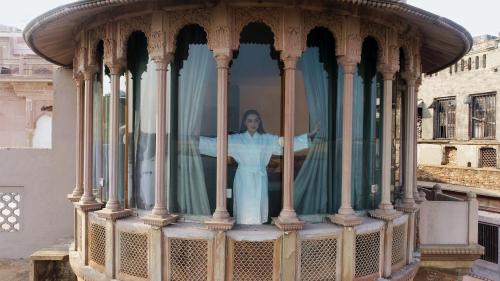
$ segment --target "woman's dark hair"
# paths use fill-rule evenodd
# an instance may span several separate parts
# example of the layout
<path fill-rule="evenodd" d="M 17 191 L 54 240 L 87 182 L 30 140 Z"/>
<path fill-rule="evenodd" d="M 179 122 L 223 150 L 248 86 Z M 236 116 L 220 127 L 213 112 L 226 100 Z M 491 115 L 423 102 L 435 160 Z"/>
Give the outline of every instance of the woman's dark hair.
<path fill-rule="evenodd" d="M 242 118 L 240 129 L 240 133 L 246 132 L 247 131 L 247 127 L 245 123 L 245 122 L 249 115 L 256 115 L 260 121 L 259 126 L 257 130 L 258 133 L 262 134 L 266 133 L 265 132 L 263 124 L 263 121 L 258 111 L 251 109 L 252 110 L 247 110 L 244 114 Z"/>

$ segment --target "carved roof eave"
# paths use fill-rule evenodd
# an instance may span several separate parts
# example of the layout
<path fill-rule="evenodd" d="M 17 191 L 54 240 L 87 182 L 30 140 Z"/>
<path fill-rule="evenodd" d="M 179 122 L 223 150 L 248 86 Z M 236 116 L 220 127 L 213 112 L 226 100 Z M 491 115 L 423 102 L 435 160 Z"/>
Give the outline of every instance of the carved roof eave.
<path fill-rule="evenodd" d="M 451 65 L 463 56 L 468 53 L 472 46 L 472 36 L 461 26 L 450 20 L 426 11 L 401 2 L 395 2 L 392 0 L 374 0 L 370 1 L 344 0 L 331 0 L 332 4 L 328 4 L 328 9 L 331 9 L 333 3 L 343 7 L 347 5 L 354 5 L 360 7 L 373 9 L 383 13 L 396 14 L 403 17 L 407 16 L 427 26 L 438 26 L 454 34 L 459 36 L 462 41 L 461 49 L 453 59 L 442 65 L 424 66 L 424 71 L 428 73 L 436 72 Z M 36 33 L 42 32 L 45 27 L 60 21 L 76 14 L 91 14 L 104 13 L 116 7 L 120 7 L 145 2 L 151 5 L 155 1 L 139 0 L 84 0 L 61 6 L 43 14 L 31 21 L 24 30 L 24 39 L 32 50 L 38 55 L 53 63 L 64 66 L 71 66 L 72 61 L 60 61 L 59 59 L 51 57 L 38 49 L 33 39 Z M 168 1 L 168 5 L 175 6 L 193 7 L 198 6 L 207 6 L 207 1 L 190 0 L 192 1 Z M 289 7 L 290 5 L 278 0 L 269 0 L 264 3 L 261 1 L 253 0 L 257 6 L 261 7 L 266 6 L 284 6 Z M 72 41 L 69 48 L 73 48 L 77 45 L 74 39 L 74 28 L 86 20 L 87 16 L 67 28 L 71 29 L 71 34 L 73 37 L 67 39 Z M 324 1 L 310 1 L 312 9 L 321 9 L 321 3 Z M 236 1 L 230 2 L 233 5 L 252 5 L 252 0 L 246 0 L 240 3 Z M 426 43 L 424 39 L 422 44 L 425 54 Z M 213 0 L 211 5 L 219 1 Z"/>

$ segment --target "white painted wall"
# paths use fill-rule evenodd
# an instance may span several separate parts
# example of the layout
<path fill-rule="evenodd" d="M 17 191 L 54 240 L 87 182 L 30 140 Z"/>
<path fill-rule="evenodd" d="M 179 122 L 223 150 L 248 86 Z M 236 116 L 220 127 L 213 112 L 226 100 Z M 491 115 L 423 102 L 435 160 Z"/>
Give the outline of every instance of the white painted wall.
<path fill-rule="evenodd" d="M 54 75 L 54 83 L 55 87 L 53 116 L 52 149 L 6 149 L 0 150 L 0 192 L 4 189 L 17 190 L 22 193 L 21 204 L 21 231 L 12 233 L 0 232 L 0 258 L 16 258 L 27 257 L 36 250 L 73 236 L 72 230 L 73 208 L 65 196 L 74 189 L 75 177 L 75 119 L 76 105 L 75 88 L 73 83 L 71 70 L 59 68 Z"/>
<path fill-rule="evenodd" d="M 41 115 L 36 122 L 35 129 L 33 135 L 32 148 L 46 148 L 50 149 L 52 146 L 52 117 L 48 115 Z"/>

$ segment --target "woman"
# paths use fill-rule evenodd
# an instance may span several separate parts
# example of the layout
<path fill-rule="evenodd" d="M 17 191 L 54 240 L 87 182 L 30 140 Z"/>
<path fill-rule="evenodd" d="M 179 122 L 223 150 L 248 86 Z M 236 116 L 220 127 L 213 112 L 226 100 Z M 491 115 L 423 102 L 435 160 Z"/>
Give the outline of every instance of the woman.
<path fill-rule="evenodd" d="M 228 135 L 228 153 L 238 164 L 234 180 L 233 191 L 234 195 L 233 208 L 233 214 L 238 224 L 261 224 L 267 222 L 268 214 L 268 181 L 266 168 L 270 160 L 272 155 L 282 155 L 283 151 L 283 145 L 282 138 L 265 132 L 262 120 L 259 113 L 255 110 L 247 110 L 243 116 L 239 134 Z M 216 138 L 200 137 L 200 153 L 206 155 L 216 157 Z M 313 137 L 317 130 L 317 128 L 309 134 L 304 134 L 294 138 L 294 152 L 308 148 L 309 144 L 308 137 Z"/>

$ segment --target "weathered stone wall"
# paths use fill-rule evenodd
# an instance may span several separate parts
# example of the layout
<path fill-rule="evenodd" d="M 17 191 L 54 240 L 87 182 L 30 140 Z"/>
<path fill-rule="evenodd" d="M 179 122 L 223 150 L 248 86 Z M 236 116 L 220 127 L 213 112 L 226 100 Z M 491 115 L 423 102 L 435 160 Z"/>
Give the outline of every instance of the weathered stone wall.
<path fill-rule="evenodd" d="M 433 165 L 418 165 L 417 172 L 418 180 L 445 183 L 490 189 L 500 191 L 500 170 L 496 169 L 467 168 L 461 167 L 456 167 Z"/>

